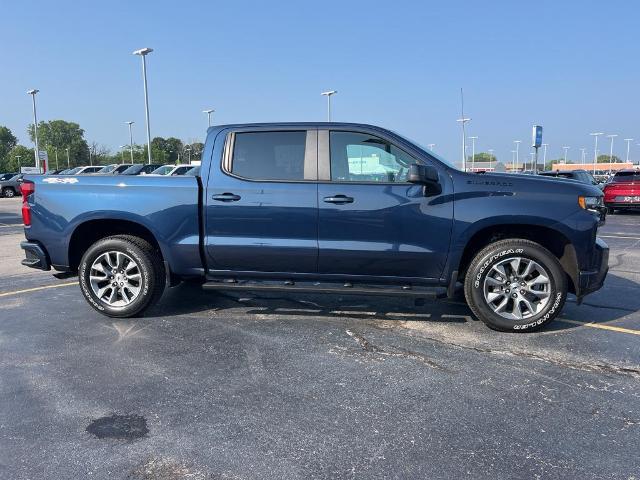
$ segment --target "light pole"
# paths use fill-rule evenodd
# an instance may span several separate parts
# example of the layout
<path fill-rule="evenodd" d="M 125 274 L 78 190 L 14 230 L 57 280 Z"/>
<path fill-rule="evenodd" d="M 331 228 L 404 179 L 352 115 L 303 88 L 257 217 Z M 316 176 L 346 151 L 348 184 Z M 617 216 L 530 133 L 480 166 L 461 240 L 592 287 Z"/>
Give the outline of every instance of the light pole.
<path fill-rule="evenodd" d="M 516 150 L 511 150 L 512 156 L 512 166 L 511 171 L 513 174 L 513 172 L 515 168 L 515 162 Z"/>
<path fill-rule="evenodd" d="M 188 153 L 188 163 L 191 164 L 191 150 L 192 150 L 191 146 L 187 146 L 185 149 Z"/>
<path fill-rule="evenodd" d="M 546 162 L 547 150 L 548 144 L 544 143 L 541 145 L 544 147 L 543 152 L 543 169 L 547 168 L 546 167 Z"/>
<path fill-rule="evenodd" d="M 489 155 L 489 171 L 491 171 L 492 166 L 491 168 L 493 157 L 493 155 L 494 149 L 488 149 Z"/>
<path fill-rule="evenodd" d="M 475 171 L 475 140 L 479 138 L 476 136 L 470 136 L 469 139 L 472 140 L 472 171 Z"/>
<path fill-rule="evenodd" d="M 568 151 L 570 148 L 570 146 L 563 146 L 564 154 L 564 162 L 566 165 L 567 161 L 567 157 Z"/>
<path fill-rule="evenodd" d="M 630 142 L 631 142 L 635 139 L 631 138 L 625 138 L 624 141 L 627 142 L 626 160 L 627 164 L 629 162 L 630 150 Z"/>
<path fill-rule="evenodd" d="M 320 94 L 327 97 L 327 121 L 330 122 L 331 120 L 331 98 L 334 94 L 338 93 L 337 90 L 332 90 L 328 91 L 325 91 Z"/>
<path fill-rule="evenodd" d="M 151 164 L 152 162 L 151 146 L 150 127 L 149 115 L 148 98 L 147 80 L 146 69 L 146 56 L 154 50 L 150 48 L 143 48 L 133 52 L 134 55 L 138 55 L 142 57 L 142 65 L 144 86 L 145 106 L 146 131 L 147 135 L 147 143 L 148 163 Z"/>
<path fill-rule="evenodd" d="M 27 95 L 28 94 L 32 96 L 33 111 L 34 125 L 34 131 L 35 149 L 34 153 L 35 157 L 35 167 L 39 169 L 40 167 L 39 151 L 38 136 L 38 127 L 36 107 L 36 98 L 35 100 L 36 94 L 40 91 L 37 89 L 32 89 L 27 91 Z"/>
<path fill-rule="evenodd" d="M 516 151 L 515 149 L 516 155 L 516 166 L 520 165 L 519 164 L 519 146 L 521 142 L 520 140 L 514 140 L 514 142 L 516 145 Z"/>
<path fill-rule="evenodd" d="M 611 170 L 612 172 L 611 165 L 613 162 L 613 150 L 614 138 L 618 136 L 617 134 L 610 134 L 606 136 L 611 139 L 610 148 L 610 154 L 609 171 L 609 175 L 611 175 Z"/>
<path fill-rule="evenodd" d="M 21 173 L 21 163 L 20 161 L 21 155 L 16 155 L 15 157 L 17 158 L 18 162 L 18 173 Z"/>
<path fill-rule="evenodd" d="M 203 110 L 203 113 L 206 113 L 208 118 L 208 127 L 211 127 L 211 114 L 216 111 L 213 109 L 206 109 L 208 110 Z"/>
<path fill-rule="evenodd" d="M 133 148 L 132 126 L 135 122 L 133 121 L 127 121 L 126 124 L 128 124 L 130 140 L 130 157 L 132 165 L 134 163 Z"/>
<path fill-rule="evenodd" d="M 466 172 L 466 129 L 465 127 L 466 123 L 470 122 L 471 118 L 464 117 L 462 114 L 461 118 L 455 120 L 460 123 L 462 130 L 462 170 Z"/>
<path fill-rule="evenodd" d="M 434 147 L 437 145 L 435 143 L 431 143 L 427 145 L 431 151 L 434 151 Z"/>
<path fill-rule="evenodd" d="M 531 170 L 534 171 L 535 171 L 534 165 L 535 163 L 535 152 L 530 152 L 531 160 Z M 526 167 L 525 170 L 526 172 Z"/>
<path fill-rule="evenodd" d="M 69 152 L 69 148 L 65 148 L 67 157 L 67 165 L 69 169 L 70 166 L 70 161 Z"/>
<path fill-rule="evenodd" d="M 594 166 L 593 171 L 594 177 L 596 174 L 597 159 L 598 145 L 598 137 L 604 134 L 603 132 L 594 132 L 589 135 L 594 136 L 595 140 L 594 153 Z"/>
<path fill-rule="evenodd" d="M 584 165 L 586 160 L 586 149 L 584 148 L 580 148 L 581 154 L 581 164 Z"/>
<path fill-rule="evenodd" d="M 124 164 L 124 154 L 125 150 L 127 147 L 127 145 L 122 145 L 120 146 L 121 150 L 121 164 Z"/>
<path fill-rule="evenodd" d="M 55 147 L 55 154 L 56 166 L 56 170 L 60 169 L 59 168 L 58 163 L 58 149 L 59 148 Z"/>

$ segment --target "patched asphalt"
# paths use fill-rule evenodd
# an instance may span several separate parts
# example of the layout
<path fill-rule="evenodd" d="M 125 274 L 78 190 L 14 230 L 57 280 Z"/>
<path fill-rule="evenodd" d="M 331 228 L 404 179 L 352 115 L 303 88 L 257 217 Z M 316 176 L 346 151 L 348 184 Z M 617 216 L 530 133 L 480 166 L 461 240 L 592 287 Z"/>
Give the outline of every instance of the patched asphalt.
<path fill-rule="evenodd" d="M 601 234 L 611 247 L 610 272 L 605 287 L 578 306 L 570 298 L 559 321 L 540 333 L 497 334 L 473 318 L 461 298 L 415 306 L 412 300 L 344 296 L 227 294 L 206 293 L 191 284 L 169 290 L 160 304 L 139 320 L 116 320 L 101 316 L 85 303 L 73 279 L 57 280 L 49 273 L 32 271 L 20 266 L 19 199 L 0 199 L 0 240 L 0 478 L 131 478 L 135 479 L 232 478 L 639 478 L 640 392 L 640 214 L 611 215 Z"/>

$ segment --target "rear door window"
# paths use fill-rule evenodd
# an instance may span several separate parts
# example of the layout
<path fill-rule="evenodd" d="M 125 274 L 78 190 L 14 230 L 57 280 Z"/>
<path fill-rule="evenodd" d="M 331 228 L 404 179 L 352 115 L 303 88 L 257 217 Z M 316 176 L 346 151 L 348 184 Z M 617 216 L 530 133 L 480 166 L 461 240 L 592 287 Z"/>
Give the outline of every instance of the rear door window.
<path fill-rule="evenodd" d="M 305 180 L 305 150 L 307 131 L 274 131 L 272 132 L 240 132 L 235 134 L 233 145 L 230 173 L 243 178 L 255 180 L 286 181 L 300 181 Z"/>

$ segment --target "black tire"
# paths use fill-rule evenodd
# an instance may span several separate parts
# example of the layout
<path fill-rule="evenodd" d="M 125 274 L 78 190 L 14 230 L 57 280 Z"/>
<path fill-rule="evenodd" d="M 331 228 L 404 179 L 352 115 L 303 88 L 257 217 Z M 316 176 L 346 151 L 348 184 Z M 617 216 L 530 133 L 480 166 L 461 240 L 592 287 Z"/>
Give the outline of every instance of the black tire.
<path fill-rule="evenodd" d="M 165 270 L 161 255 L 156 249 L 145 240 L 135 236 L 119 235 L 102 239 L 94 243 L 84 254 L 80 262 L 78 273 L 81 290 L 86 300 L 95 310 L 109 317 L 122 318 L 134 317 L 141 314 L 148 308 L 157 302 L 162 295 L 166 283 Z M 98 297 L 91 287 L 90 278 L 91 269 L 93 264 L 99 256 L 111 251 L 125 254 L 138 264 L 140 275 L 140 293 L 129 304 L 122 306 L 113 306 Z"/>
<path fill-rule="evenodd" d="M 525 332 L 537 330 L 549 323 L 560 313 L 566 300 L 568 287 L 566 275 L 556 257 L 545 248 L 534 242 L 523 239 L 506 239 L 490 244 L 478 253 L 473 259 L 466 274 L 464 287 L 466 300 L 474 315 L 492 329 L 500 331 L 513 332 Z M 505 260 L 518 257 L 533 260 L 549 273 L 549 295 L 547 304 L 541 311 L 518 320 L 505 318 L 493 310 L 485 299 L 484 284 L 487 276 L 493 266 Z"/>
<path fill-rule="evenodd" d="M 616 210 L 615 209 L 611 207 L 607 207 L 607 214 L 613 215 L 613 213 L 614 215 Z"/>
<path fill-rule="evenodd" d="M 15 192 L 12 188 L 8 187 L 5 187 L 2 191 L 2 196 L 7 198 L 11 198 L 15 196 L 16 193 Z"/>

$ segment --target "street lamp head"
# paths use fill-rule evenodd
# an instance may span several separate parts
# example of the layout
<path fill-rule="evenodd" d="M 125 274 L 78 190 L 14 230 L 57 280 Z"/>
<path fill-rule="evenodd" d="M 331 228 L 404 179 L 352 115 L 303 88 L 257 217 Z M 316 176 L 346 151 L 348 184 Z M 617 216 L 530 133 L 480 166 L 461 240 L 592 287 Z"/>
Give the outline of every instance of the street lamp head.
<path fill-rule="evenodd" d="M 126 121 L 125 123 L 129 125 L 131 125 L 135 123 L 134 121 Z"/>
<path fill-rule="evenodd" d="M 471 118 L 460 118 L 455 121 L 459 122 L 466 123 L 472 120 Z"/>
<path fill-rule="evenodd" d="M 609 135 L 605 135 L 609 138 L 613 138 L 618 136 L 618 134 L 607 134 Z"/>
<path fill-rule="evenodd" d="M 132 53 L 135 55 L 139 55 L 144 56 L 154 51 L 152 50 L 154 49 L 146 47 L 138 50 L 136 50 Z"/>
<path fill-rule="evenodd" d="M 27 94 L 34 95 L 38 93 L 40 91 L 37 89 L 32 89 L 27 91 Z"/>
<path fill-rule="evenodd" d="M 213 112 L 215 112 L 215 110 L 213 109 L 206 109 L 208 110 L 203 110 L 203 113 L 209 114 Z"/>
<path fill-rule="evenodd" d="M 335 94 L 339 92 L 336 90 L 329 90 L 331 91 L 326 91 L 321 93 L 321 95 L 328 96 L 334 95 Z"/>
<path fill-rule="evenodd" d="M 478 139 L 478 137 L 476 136 L 471 136 L 467 138 L 473 140 Z"/>
<path fill-rule="evenodd" d="M 605 134 L 602 132 L 593 132 L 595 133 L 590 133 L 591 136 L 599 136 Z"/>
<path fill-rule="evenodd" d="M 625 138 L 624 141 L 630 142 L 634 140 L 633 138 Z"/>

